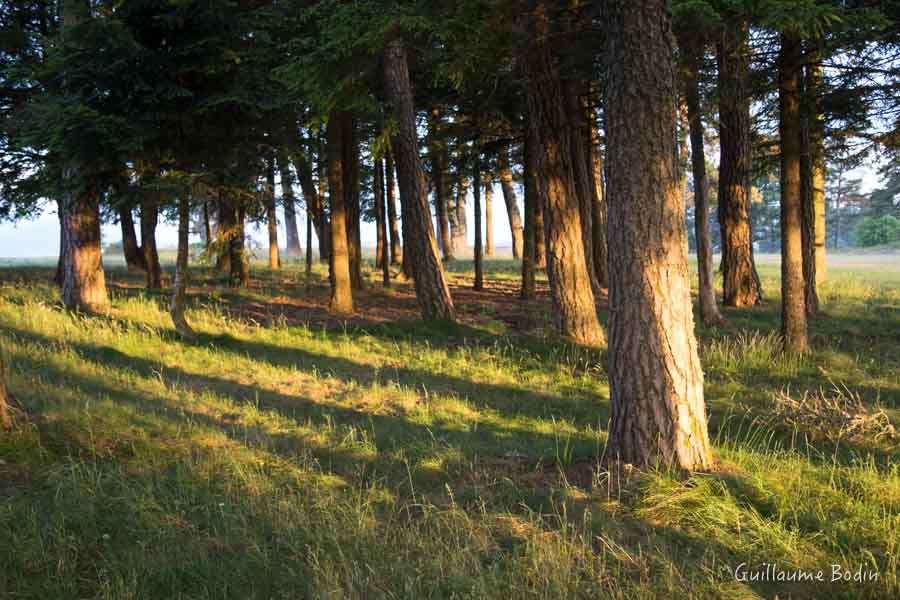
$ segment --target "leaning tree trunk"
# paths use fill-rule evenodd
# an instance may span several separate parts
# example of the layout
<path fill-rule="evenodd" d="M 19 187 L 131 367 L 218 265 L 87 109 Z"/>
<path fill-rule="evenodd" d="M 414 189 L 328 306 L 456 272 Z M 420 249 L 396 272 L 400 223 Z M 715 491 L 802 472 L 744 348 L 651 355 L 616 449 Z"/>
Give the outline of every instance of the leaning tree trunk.
<path fill-rule="evenodd" d="M 534 14 L 534 27 L 526 61 L 528 126 L 534 129 L 533 135 L 537 144 L 534 174 L 541 194 L 546 201 L 544 208 L 548 248 L 548 268 L 554 312 L 557 328 L 561 335 L 581 344 L 597 345 L 605 343 L 605 337 L 598 319 L 592 286 L 585 258 L 585 244 L 582 236 L 580 207 L 571 166 L 573 161 L 571 135 L 564 109 L 564 97 L 557 67 L 554 63 L 547 41 L 550 31 L 550 22 L 545 4 L 540 3 Z"/>
<path fill-rule="evenodd" d="M 108 308 L 108 299 L 102 262 L 101 237 L 101 223 L 99 207 L 99 194 L 92 189 L 70 193 L 64 202 L 63 217 L 62 222 L 64 231 L 62 293 L 63 304 L 69 309 L 79 309 L 91 312 L 99 312 Z"/>
<path fill-rule="evenodd" d="M 667 0 L 610 0 L 607 4 L 607 43 L 608 79 L 605 94 L 609 204 L 610 303 L 609 378 L 612 409 L 609 450 L 613 459 L 641 466 L 673 466 L 688 470 L 707 469 L 712 463 L 703 392 L 703 375 L 694 333 L 684 222 L 684 208 L 676 159 L 674 51 Z"/>
<path fill-rule="evenodd" d="M 484 251 L 482 241 L 481 177 L 481 167 L 480 158 L 476 156 L 474 163 L 472 188 L 473 186 L 474 220 L 474 281 L 473 289 L 477 290 L 483 290 L 483 257 Z"/>
<path fill-rule="evenodd" d="M 537 198 L 538 191 L 534 175 L 533 166 L 535 162 L 534 152 L 536 145 L 531 127 L 526 127 L 524 149 L 524 208 L 525 218 L 523 236 L 522 271 L 522 280 L 520 297 L 525 300 L 535 299 L 536 243 L 536 215 L 540 210 Z"/>
<path fill-rule="evenodd" d="M 730 18 L 722 29 L 722 36 L 717 46 L 717 56 L 719 69 L 720 155 L 718 203 L 722 236 L 722 259 L 724 302 L 730 306 L 755 306 L 761 301 L 762 293 L 753 253 L 750 219 L 750 176 L 752 152 L 750 134 L 750 96 L 747 90 L 749 55 L 748 28 L 747 22 L 736 18 Z"/>
<path fill-rule="evenodd" d="M 333 109 L 329 114 L 327 128 L 327 149 L 329 192 L 331 207 L 331 241 L 330 264 L 331 295 L 330 310 L 335 313 L 344 315 L 352 313 L 354 309 L 353 302 L 346 219 L 347 215 L 345 203 L 347 197 L 344 190 L 345 177 L 344 172 L 345 168 L 344 159 L 346 155 L 342 147 L 345 139 L 343 130 L 346 120 L 340 112 Z"/>
<path fill-rule="evenodd" d="M 158 200 L 159 196 L 158 192 L 144 192 L 141 202 L 140 211 L 141 237 L 141 248 L 146 266 L 146 284 L 148 289 L 162 289 L 162 273 L 160 265 L 155 235 L 158 222 L 159 205 Z"/>
<path fill-rule="evenodd" d="M 787 32 L 782 35 L 778 66 L 779 112 L 779 128 L 781 155 L 781 209 L 782 257 L 781 272 L 782 294 L 782 332 L 786 351 L 792 353 L 804 353 L 808 348 L 802 244 L 802 202 L 801 191 L 802 117 L 800 103 L 800 80 L 803 56 L 800 36 L 795 32 Z"/>
<path fill-rule="evenodd" d="M 400 225 L 396 209 L 394 189 L 395 191 L 395 172 L 393 158 L 389 151 L 385 159 L 386 183 L 386 199 L 390 238 L 390 247 L 391 265 L 402 265 L 402 251 L 400 231 Z"/>
<path fill-rule="evenodd" d="M 128 271 L 133 272 L 146 271 L 146 262 L 138 244 L 132 212 L 131 208 L 123 205 L 118 208 L 122 236 L 123 252 Z"/>
<path fill-rule="evenodd" d="M 485 234 L 484 239 L 484 252 L 485 256 L 492 257 L 495 253 L 493 237 L 493 212 L 492 208 L 493 194 L 493 183 L 489 177 L 485 184 L 484 191 Z"/>
<path fill-rule="evenodd" d="M 509 160 L 509 154 L 510 150 L 508 145 L 502 145 L 499 150 L 497 157 L 498 161 L 498 173 L 511 232 L 513 257 L 517 259 L 523 257 L 523 227 L 522 218 L 518 208 Z"/>
<path fill-rule="evenodd" d="M 723 321 L 716 302 L 714 283 L 712 248 L 709 227 L 709 207 L 707 175 L 698 79 L 699 61 L 702 56 L 703 43 L 694 43 L 687 34 L 682 41 L 680 48 L 683 59 L 681 71 L 683 82 L 691 148 L 691 164 L 693 179 L 695 214 L 695 235 L 697 243 L 697 254 L 699 278 L 699 293 L 700 315 L 704 323 L 715 325 Z"/>
<path fill-rule="evenodd" d="M 183 193 L 179 196 L 178 212 L 179 216 L 178 235 L 178 245 L 176 263 L 176 271 L 173 286 L 170 308 L 170 314 L 177 333 L 184 338 L 193 336 L 193 331 L 185 318 L 186 289 L 188 274 L 189 228 L 190 211 L 187 194 Z"/>
<path fill-rule="evenodd" d="M 384 83 L 397 123 L 397 130 L 391 141 L 397 165 L 404 225 L 408 224 L 409 237 L 405 236 L 405 252 L 409 254 L 414 268 L 414 279 L 417 297 L 424 319 L 455 320 L 455 311 L 438 252 L 431 221 L 424 176 L 419 162 L 413 97 L 409 78 L 406 53 L 402 41 L 396 37 L 387 43 L 383 57 Z"/>
<path fill-rule="evenodd" d="M 265 197 L 269 246 L 269 266 L 270 270 L 277 270 L 280 266 L 280 259 L 278 241 L 278 231 L 277 216 L 275 194 L 275 172 L 274 157 L 270 157 L 267 167 Z"/>
<path fill-rule="evenodd" d="M 285 153 L 280 150 L 277 156 L 277 162 L 281 178 L 282 198 L 283 207 L 285 218 L 286 240 L 286 251 L 289 256 L 299 256 L 302 251 L 299 239 L 298 223 L 296 213 L 296 201 L 293 186 L 293 176 L 291 172 L 289 163 Z"/>
<path fill-rule="evenodd" d="M 376 251 L 376 262 L 382 271 L 383 287 L 387 288 L 391 286 L 390 275 L 390 266 L 389 245 L 387 242 L 387 234 L 385 197 L 383 164 L 380 158 L 376 158 L 374 162 L 374 199 L 376 215 L 376 220 L 378 244 Z"/>

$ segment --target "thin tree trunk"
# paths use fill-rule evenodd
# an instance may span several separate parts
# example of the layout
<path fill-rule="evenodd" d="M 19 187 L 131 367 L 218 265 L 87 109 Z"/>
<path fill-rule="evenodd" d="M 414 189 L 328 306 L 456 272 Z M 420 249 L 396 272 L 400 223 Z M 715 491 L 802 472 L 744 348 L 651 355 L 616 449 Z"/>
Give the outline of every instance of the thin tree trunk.
<path fill-rule="evenodd" d="M 817 287 L 820 277 L 818 273 L 819 262 L 824 266 L 824 157 L 822 153 L 822 138 L 823 134 L 821 112 L 817 96 L 821 77 L 821 65 L 816 63 L 806 64 L 802 99 L 802 138 L 801 183 L 803 227 L 802 231 L 803 265 L 805 285 L 805 304 L 808 317 L 816 317 L 819 311 L 819 303 Z M 811 49 L 810 54 L 814 55 L 815 51 Z"/>
<path fill-rule="evenodd" d="M 598 282 L 601 288 L 608 288 L 609 282 L 607 227 L 607 211 L 603 177 L 603 162 L 599 129 L 594 109 L 586 104 L 585 109 L 588 115 L 590 160 L 592 169 L 592 182 L 595 192 L 594 203 L 592 213 L 592 232 L 594 267 Z"/>
<path fill-rule="evenodd" d="M 312 217 L 313 223 L 319 243 L 320 257 L 329 257 L 329 250 L 330 228 L 324 208 L 325 204 L 323 190 L 326 188 L 324 174 L 320 174 L 320 184 L 318 190 L 313 180 L 311 162 L 302 151 L 293 152 L 293 161 L 298 177 L 305 202 L 307 206 L 307 218 Z"/>
<path fill-rule="evenodd" d="M 747 87 L 749 57 L 748 22 L 730 16 L 722 29 L 722 36 L 716 48 L 719 68 L 720 146 L 719 191 L 718 195 L 720 222 L 722 237 L 722 259 L 724 302 L 730 306 L 755 306 L 762 300 L 762 291 L 755 265 L 750 224 L 750 176 L 752 153 L 750 135 L 750 98 Z"/>
<path fill-rule="evenodd" d="M 467 230 L 466 205 L 469 181 L 465 174 L 465 169 L 461 163 L 459 168 L 453 212 L 452 229 L 452 242 L 455 253 L 465 254 L 467 249 Z"/>
<path fill-rule="evenodd" d="M 525 216 L 523 236 L 522 267 L 522 283 L 520 295 L 523 300 L 530 300 L 535 298 L 536 238 L 536 214 L 539 210 L 537 198 L 538 192 L 533 170 L 533 166 L 536 159 L 533 155 L 536 148 L 532 128 L 526 126 L 524 149 L 524 210 Z"/>
<path fill-rule="evenodd" d="M 159 192 L 151 191 L 143 193 L 140 209 L 141 239 L 141 248 L 146 265 L 146 284 L 148 289 L 162 289 L 162 276 L 155 236 L 158 220 L 159 203 L 158 205 Z"/>
<path fill-rule="evenodd" d="M 231 270 L 231 263 L 230 240 L 235 233 L 235 212 L 228 200 L 224 191 L 219 190 L 217 205 L 217 241 L 218 251 L 216 263 L 216 268 L 219 273 L 224 274 L 230 274 Z"/>
<path fill-rule="evenodd" d="M 483 254 L 482 235 L 481 182 L 481 164 L 480 157 L 476 156 L 474 162 L 472 187 L 473 191 L 474 215 L 474 285 L 474 290 L 483 290 Z"/>
<path fill-rule="evenodd" d="M 701 319 L 707 324 L 714 325 L 721 324 L 723 320 L 717 305 L 714 286 L 712 247 L 709 228 L 709 211 L 708 184 L 701 112 L 698 78 L 699 63 L 703 50 L 703 44 L 694 42 L 687 35 L 682 37 L 680 47 L 683 59 L 681 71 L 683 79 L 691 152 L 691 164 L 693 179 L 695 214 L 695 235 L 697 242 L 697 253 L 699 280 L 699 299 Z"/>
<path fill-rule="evenodd" d="M 492 209 L 493 193 L 493 182 L 489 176 L 485 182 L 484 191 L 485 236 L 484 237 L 484 255 L 490 257 L 494 257 L 493 224 L 493 213 Z"/>
<path fill-rule="evenodd" d="M 510 149 L 507 144 L 500 147 L 497 157 L 498 161 L 498 174 L 511 232 L 513 257 L 517 259 L 523 257 L 523 227 L 522 218 L 518 208 L 515 190 L 513 185 L 512 172 L 510 167 L 509 156 Z"/>
<path fill-rule="evenodd" d="M 178 245 L 176 263 L 176 271 L 174 279 L 170 309 L 170 314 L 177 333 L 182 337 L 193 337 L 193 331 L 185 318 L 186 289 L 188 274 L 189 228 L 190 213 L 188 197 L 185 192 L 179 198 L 178 211 L 179 215 L 178 236 Z"/>
<path fill-rule="evenodd" d="M 398 265 L 402 264 L 402 251 L 400 235 L 400 226 L 394 198 L 395 182 L 395 172 L 393 158 L 389 151 L 385 159 L 386 183 L 386 196 L 387 208 L 390 236 L 390 245 L 391 265 Z"/>
<path fill-rule="evenodd" d="M 330 265 L 331 247 L 331 228 L 330 223 L 325 214 L 326 198 L 329 194 L 328 187 L 329 178 L 326 173 L 326 166 L 327 158 L 323 159 L 321 153 L 318 159 L 317 169 L 319 185 L 318 188 L 318 219 L 315 223 L 317 228 L 317 233 L 320 233 L 319 242 L 320 250 L 319 252 L 320 262 L 328 262 Z M 319 232 L 319 223 L 321 223 L 321 231 Z"/>
<path fill-rule="evenodd" d="M 376 213 L 377 236 L 379 242 L 376 251 L 376 258 L 378 266 L 382 269 L 383 287 L 387 288 L 391 286 L 390 275 L 390 266 L 389 245 L 387 242 L 387 226 L 384 181 L 383 161 L 377 157 L 374 162 L 374 198 Z"/>
<path fill-rule="evenodd" d="M 269 245 L 269 266 L 270 270 L 277 270 L 280 266 L 280 256 L 278 242 L 278 229 L 276 205 L 275 192 L 275 173 L 274 156 L 267 161 L 266 185 L 265 196 Z"/>
<path fill-rule="evenodd" d="M 667 0 L 610 0 L 606 5 L 606 54 L 608 79 L 605 92 L 609 213 L 610 291 L 609 381 L 612 410 L 609 449 L 612 458 L 637 465 L 673 466 L 688 470 L 707 469 L 712 463 L 703 392 L 703 376 L 694 331 L 687 260 L 687 243 L 684 228 L 684 209 L 675 157 L 675 84 L 670 19 Z M 636 75 L 641 85 L 633 85 Z"/>
<path fill-rule="evenodd" d="M 807 85 L 807 93 L 811 104 L 810 141 L 814 219 L 815 243 L 815 281 L 817 286 L 827 280 L 826 223 L 826 166 L 824 144 L 825 133 L 823 111 L 821 101 L 821 92 L 823 84 L 822 65 L 821 57 L 817 54 L 815 60 L 808 66 Z"/>
<path fill-rule="evenodd" d="M 288 256 L 299 256 L 302 251 L 299 240 L 299 235 L 296 211 L 296 200 L 293 187 L 293 175 L 290 170 L 290 165 L 283 150 L 279 150 L 277 157 L 278 166 L 281 179 L 282 197 L 282 201 L 285 218 L 286 240 L 286 252 Z"/>
<path fill-rule="evenodd" d="M 429 146 L 436 215 L 438 226 L 440 246 L 442 251 L 444 261 L 454 260 L 454 254 L 450 234 L 446 182 L 446 172 L 447 162 L 446 143 L 442 137 L 441 111 L 439 106 L 435 105 L 430 109 L 429 132 Z"/>
<path fill-rule="evenodd" d="M 350 314 L 354 311 L 350 268 L 350 263 L 347 233 L 344 183 L 346 179 L 344 174 L 346 154 L 342 148 L 345 137 L 343 131 L 346 121 L 339 111 L 333 109 L 329 114 L 327 129 L 327 146 L 329 193 L 331 205 L 331 242 L 330 265 L 331 295 L 330 310 L 338 314 Z"/>
<path fill-rule="evenodd" d="M 408 225 L 409 236 L 405 236 L 405 252 L 411 255 L 411 262 L 414 266 L 414 279 L 417 297 L 424 319 L 455 320 L 455 311 L 438 252 L 430 216 L 424 178 L 418 156 L 415 117 L 412 91 L 409 79 L 406 54 L 402 41 L 396 37 L 387 43 L 383 57 L 384 83 L 398 126 L 392 141 L 393 153 L 397 162 L 404 225 Z"/>
<path fill-rule="evenodd" d="M 312 272 L 312 236 L 313 222 L 312 215 L 309 209 L 307 209 L 306 216 L 306 245 L 305 268 L 306 282 L 309 283 Z"/>
<path fill-rule="evenodd" d="M 208 250 L 212 242 L 213 232 L 210 219 L 209 208 L 209 201 L 204 201 L 202 206 L 203 216 L 203 223 L 205 235 L 204 241 L 206 250 Z"/>
<path fill-rule="evenodd" d="M 547 269 L 547 228 L 544 217 L 547 200 L 544 192 L 538 184 L 535 175 L 535 203 L 534 226 L 533 230 L 535 249 L 534 255 L 536 268 L 543 269 Z M 535 141 L 535 151 L 533 152 L 535 163 L 531 165 L 532 173 L 536 173 L 537 165 L 537 151 L 538 143 Z"/>
<path fill-rule="evenodd" d="M 781 202 L 782 264 L 781 268 L 782 298 L 782 332 L 786 351 L 790 353 L 804 353 L 808 348 L 804 285 L 802 241 L 802 204 L 801 189 L 802 119 L 800 101 L 800 81 L 803 57 L 800 36 L 793 32 L 782 34 L 779 61 L 779 127 L 781 154 Z"/>
<path fill-rule="evenodd" d="M 109 305 L 102 262 L 101 239 L 101 223 L 99 207 L 99 195 L 93 188 L 72 193 L 66 198 L 63 216 L 64 237 L 62 300 L 66 308 L 84 310 L 88 312 L 100 312 L 106 309 Z"/>
<path fill-rule="evenodd" d="M 138 244 L 132 212 L 130 207 L 123 205 L 118 208 L 122 237 L 123 253 L 128 271 L 133 272 L 146 271 L 146 262 Z"/>
<path fill-rule="evenodd" d="M 542 196 L 547 200 L 544 209 L 548 248 L 548 272 L 557 328 L 561 335 L 581 344 L 598 345 L 605 343 L 605 336 L 598 319 L 594 296 L 585 258 L 585 244 L 582 236 L 580 208 L 572 170 L 570 129 L 564 110 L 563 93 L 558 71 L 546 42 L 550 32 L 550 22 L 545 4 L 541 1 L 533 14 L 534 28 L 526 59 L 528 122 L 537 143 L 535 176 Z"/>
<path fill-rule="evenodd" d="M 250 276 L 249 269 L 249 258 L 246 251 L 245 231 L 246 211 L 242 199 L 235 198 L 230 206 L 235 218 L 233 230 L 233 234 L 229 238 L 230 269 L 231 285 L 235 287 L 246 287 L 249 283 Z"/>
<path fill-rule="evenodd" d="M 360 290 L 364 288 L 364 283 L 362 275 L 362 267 L 360 225 L 361 212 L 360 207 L 359 168 L 359 149 L 356 134 L 356 121 L 351 113 L 345 111 L 341 113 L 344 120 L 342 131 L 343 136 L 342 147 L 344 154 L 343 167 L 347 238 L 351 285 L 354 290 Z"/>

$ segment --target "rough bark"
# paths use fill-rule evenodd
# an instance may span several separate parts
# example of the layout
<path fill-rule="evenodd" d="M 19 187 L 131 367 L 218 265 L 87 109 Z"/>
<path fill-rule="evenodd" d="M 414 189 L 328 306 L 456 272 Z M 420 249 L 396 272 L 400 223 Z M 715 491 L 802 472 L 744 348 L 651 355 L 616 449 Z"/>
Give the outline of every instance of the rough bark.
<path fill-rule="evenodd" d="M 695 235 L 697 242 L 697 253 L 699 280 L 699 301 L 701 318 L 704 323 L 713 325 L 720 324 L 723 320 L 718 308 L 715 294 L 712 249 L 709 227 L 709 208 L 708 183 L 703 135 L 703 128 L 698 78 L 699 63 L 703 50 L 703 43 L 693 43 L 688 34 L 683 37 L 681 45 L 682 67 L 680 71 L 682 76 L 689 131 L 694 194 L 695 218 Z"/>
<path fill-rule="evenodd" d="M 185 318 L 186 291 L 188 272 L 189 230 L 190 211 L 188 198 L 186 194 L 182 194 L 179 199 L 178 212 L 179 216 L 178 235 L 178 245 L 176 263 L 176 270 L 173 285 L 170 307 L 170 314 L 177 333 L 184 338 L 193 336 L 193 331 Z"/>
<path fill-rule="evenodd" d="M 405 253 L 409 254 L 414 268 L 416 294 L 424 319 L 455 320 L 455 311 L 438 252 L 430 216 L 424 178 L 418 156 L 415 117 L 412 90 L 409 79 L 406 54 L 402 41 L 396 37 L 387 43 L 383 56 L 384 84 L 397 121 L 397 130 L 391 141 L 394 157 L 396 158 L 404 225 L 410 235 L 404 235 Z"/>
<path fill-rule="evenodd" d="M 697 349 L 691 305 L 683 203 L 676 161 L 674 51 L 667 0 L 612 0 L 607 3 L 607 82 L 604 107 L 606 116 L 610 271 L 610 313 L 609 374 L 612 411 L 609 448 L 611 458 L 638 465 L 672 466 L 688 470 L 707 469 L 712 463 L 703 392 L 703 374 Z"/>
<path fill-rule="evenodd" d="M 143 193 L 140 207 L 141 249 L 146 266 L 146 284 L 148 289 L 162 289 L 162 273 L 160 265 L 155 235 L 158 222 L 159 194 L 153 191 Z"/>
<path fill-rule="evenodd" d="M 350 268 L 350 263 L 347 233 L 344 184 L 345 154 L 342 147 L 345 137 L 342 130 L 345 124 L 345 120 L 338 110 L 332 110 L 329 114 L 326 132 L 327 139 L 328 182 L 330 205 L 331 242 L 330 263 L 330 274 L 331 292 L 330 311 L 339 314 L 350 314 L 354 311 Z"/>
<path fill-rule="evenodd" d="M 235 197 L 229 209 L 234 213 L 233 233 L 229 237 L 229 245 L 228 243 L 231 286 L 237 287 L 246 287 L 249 283 L 250 278 L 249 263 L 249 257 L 246 251 L 245 226 L 246 216 L 246 210 L 242 200 Z"/>
<path fill-rule="evenodd" d="M 750 175 L 752 154 L 750 134 L 750 96 L 748 91 L 749 49 L 747 21 L 730 16 L 722 28 L 722 35 L 717 44 L 717 58 L 718 62 L 720 158 L 718 203 L 722 236 L 722 259 L 724 302 L 730 306 L 755 306 L 762 300 L 762 293 L 754 259 L 750 223 Z"/>
<path fill-rule="evenodd" d="M 328 193 L 328 177 L 326 174 L 326 169 L 327 157 L 323 158 L 320 153 L 317 162 L 317 174 L 319 183 L 318 190 L 318 213 L 316 213 L 317 219 L 314 223 L 319 233 L 319 223 L 321 223 L 321 235 L 319 238 L 319 256 L 320 262 L 328 262 L 330 265 L 331 247 L 331 228 L 329 220 L 325 212 Z"/>
<path fill-rule="evenodd" d="M 390 237 L 390 253 L 392 265 L 400 265 L 402 262 L 402 250 L 400 234 L 400 226 L 394 198 L 395 182 L 395 172 L 393 159 L 389 151 L 385 159 L 386 183 L 386 198 Z"/>
<path fill-rule="evenodd" d="M 225 192 L 220 190 L 218 194 L 218 199 L 216 204 L 217 220 L 218 225 L 217 230 L 217 251 L 216 270 L 223 275 L 231 272 L 230 237 L 235 233 L 235 211 L 228 201 Z"/>
<path fill-rule="evenodd" d="M 474 282 L 473 288 L 476 290 L 483 290 L 483 258 L 484 252 L 482 240 L 482 218 L 481 195 L 482 180 L 480 159 L 476 157 L 474 163 L 472 188 L 473 186 L 474 220 Z"/>
<path fill-rule="evenodd" d="M 382 272 L 382 280 L 384 288 L 391 287 L 389 246 L 387 238 L 387 220 L 385 200 L 384 177 L 383 163 L 379 157 L 374 163 L 374 198 L 376 213 L 376 220 L 378 244 L 376 250 L 376 261 Z"/>
<path fill-rule="evenodd" d="M 523 258 L 523 226 L 522 217 L 518 208 L 509 159 L 509 145 L 503 145 L 498 151 L 498 174 L 511 232 L 513 258 Z"/>
<path fill-rule="evenodd" d="M 817 286 L 827 280 L 826 226 L 826 167 L 824 143 L 825 136 L 823 111 L 821 103 L 822 77 L 822 65 L 821 58 L 817 55 L 816 60 L 808 67 L 807 88 L 812 108 L 812 112 L 810 124 L 810 149 L 812 176 L 812 188 L 815 225 L 815 280 Z"/>
<path fill-rule="evenodd" d="M 70 193 L 64 201 L 63 222 L 64 233 L 62 299 L 66 308 L 84 310 L 88 312 L 100 312 L 108 308 L 108 299 L 102 262 L 101 239 L 101 223 L 99 209 L 99 194 L 93 189 L 83 190 Z M 74 170 L 69 173 L 71 178 L 75 178 Z"/>
<path fill-rule="evenodd" d="M 564 110 L 564 98 L 558 71 L 546 41 L 550 33 L 550 22 L 545 5 L 540 2 L 533 15 L 533 29 L 526 59 L 528 126 L 534 130 L 533 135 L 537 143 L 534 173 L 538 188 L 545 201 L 543 209 L 547 236 L 547 261 L 556 326 L 561 335 L 578 343 L 598 346 L 606 341 L 599 321 L 585 256 L 585 244 L 582 236 L 580 207 L 573 174 L 570 136 L 571 132 Z"/>
<path fill-rule="evenodd" d="M 781 274 L 782 296 L 782 332 L 786 352 L 803 353 L 808 349 L 802 243 L 802 205 L 801 182 L 802 126 L 800 83 L 802 64 L 802 49 L 800 37 L 794 31 L 782 34 L 778 66 L 779 112 L 779 128 L 781 155 L 781 211 L 782 255 Z"/>
<path fill-rule="evenodd" d="M 118 211 L 122 238 L 123 252 L 128 272 L 141 272 L 146 270 L 146 262 L 138 244 L 132 212 L 131 208 L 123 205 L 119 207 Z"/>
<path fill-rule="evenodd" d="M 264 197 L 266 208 L 269 249 L 268 247 L 269 270 L 277 270 L 280 266 L 280 256 L 278 242 L 278 229 L 276 205 L 275 192 L 275 173 L 274 156 L 268 162 L 266 176 L 266 187 L 264 193 Z"/>
<path fill-rule="evenodd" d="M 802 101 L 802 120 L 801 190 L 803 223 L 802 232 L 803 264 L 805 287 L 805 303 L 807 316 L 814 317 L 819 313 L 819 302 L 817 288 L 820 278 L 818 271 L 821 262 L 824 269 L 824 159 L 822 146 L 823 128 L 820 103 L 818 98 L 821 75 L 821 64 L 814 62 L 806 65 L 804 71 Z"/>
<path fill-rule="evenodd" d="M 493 182 L 489 179 L 485 182 L 484 193 L 484 214 L 485 222 L 484 251 L 485 256 L 492 257 L 495 253 L 493 237 Z"/>
<path fill-rule="evenodd" d="M 66 233 L 66 228 L 64 220 L 65 210 L 65 204 L 64 200 L 57 200 L 57 213 L 59 225 L 59 245 L 58 258 L 56 270 L 54 277 L 54 281 L 58 286 L 62 287 L 64 279 L 64 258 L 66 247 L 65 237 Z"/>
<path fill-rule="evenodd" d="M 282 197 L 282 201 L 285 218 L 286 242 L 286 253 L 290 256 L 299 256 L 302 250 L 299 240 L 299 235 L 297 218 L 296 213 L 296 200 L 293 187 L 294 181 L 286 155 L 283 151 L 279 151 L 277 158 L 277 163 L 281 179 Z"/>

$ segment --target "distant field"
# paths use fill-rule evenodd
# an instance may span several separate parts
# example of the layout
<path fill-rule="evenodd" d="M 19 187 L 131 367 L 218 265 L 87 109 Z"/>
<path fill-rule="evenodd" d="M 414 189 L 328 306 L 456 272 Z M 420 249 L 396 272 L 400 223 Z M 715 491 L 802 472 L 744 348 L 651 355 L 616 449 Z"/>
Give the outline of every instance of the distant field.
<path fill-rule="evenodd" d="M 51 278 L 55 261 L 0 261 L 0 344 L 10 366 L 10 389 L 18 405 L 16 431 L 0 441 L 0 598 L 623 598 L 900 598 L 900 260 L 891 255 L 832 255 L 829 280 L 820 290 L 825 315 L 809 323 L 813 352 L 800 360 L 780 353 L 777 257 L 758 257 L 766 298 L 759 308 L 723 310 L 729 324 L 721 329 L 697 327 L 717 470 L 691 476 L 603 467 L 610 410 L 605 351 L 566 344 L 554 336 L 546 280 L 541 276 L 537 301 L 518 300 L 519 263 L 500 258 L 486 261 L 487 290 L 472 292 L 471 260 L 447 265 L 461 322 L 456 326 L 423 324 L 408 282 L 386 291 L 369 263 L 366 290 L 357 294 L 358 315 L 338 322 L 327 313 L 327 270 L 318 263 L 310 280 L 294 261 L 275 274 L 254 263 L 251 287 L 237 291 L 208 267 L 192 270 L 189 317 L 199 336 L 191 342 L 175 337 L 167 312 L 167 291 L 147 292 L 140 275 L 127 274 L 112 257 L 106 260 L 113 307 L 109 315 L 93 318 L 62 311 Z M 782 570 L 825 571 L 825 583 L 742 580 L 733 572 L 743 564 L 757 571 L 772 563 Z M 877 580 L 831 582 L 832 566 L 877 576 Z"/>

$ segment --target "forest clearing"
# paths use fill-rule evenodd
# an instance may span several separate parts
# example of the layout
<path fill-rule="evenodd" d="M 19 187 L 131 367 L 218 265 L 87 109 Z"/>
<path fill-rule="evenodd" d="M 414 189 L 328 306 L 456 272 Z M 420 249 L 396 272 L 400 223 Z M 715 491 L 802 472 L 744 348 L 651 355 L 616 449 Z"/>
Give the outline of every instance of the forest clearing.
<path fill-rule="evenodd" d="M 517 276 L 512 259 L 487 261 L 488 288 L 459 302 L 460 324 L 430 326 L 417 320 L 409 283 L 384 292 L 374 283 L 361 299 L 398 311 L 352 326 L 327 315 L 328 274 L 318 269 L 308 287 L 301 267 L 287 265 L 275 275 L 255 264 L 250 287 L 235 292 L 208 269 L 192 274 L 188 316 L 198 337 L 184 342 L 173 329 L 164 296 L 149 294 L 123 269 L 109 268 L 112 309 L 106 318 L 85 318 L 62 311 L 47 280 L 53 268 L 3 266 L 0 275 L 0 339 L 10 366 L 9 387 L 17 406 L 28 406 L 27 424 L 0 442 L 0 531 L 5 532 L 0 584 L 8 597 L 74 598 L 283 597 L 772 597 L 888 598 L 900 594 L 900 265 L 891 256 L 834 255 L 831 280 L 819 290 L 825 316 L 809 323 L 815 351 L 801 358 L 782 356 L 776 337 L 778 298 L 767 298 L 760 308 L 725 308 L 727 328 L 698 330 L 716 469 L 686 478 L 675 471 L 611 470 L 600 461 L 607 445 L 609 394 L 603 351 L 560 342 L 552 334 L 545 279 L 531 305 L 493 299 Z M 733 572 L 741 564 L 776 563 L 781 570 L 825 569 L 826 584 L 738 581 Z M 831 564 L 878 573 L 878 581 L 832 582 Z M 777 266 L 764 256 L 758 260 L 765 289 L 776 289 Z M 451 291 L 470 286 L 471 264 L 450 270 Z"/>

